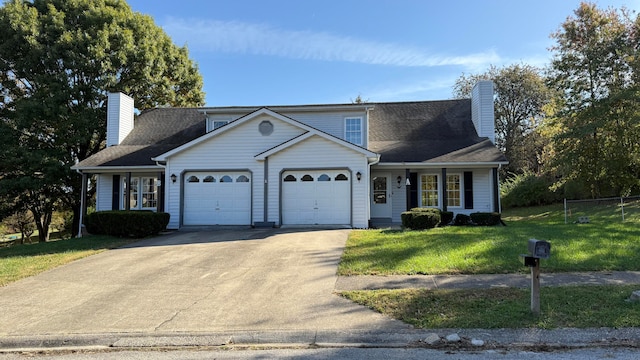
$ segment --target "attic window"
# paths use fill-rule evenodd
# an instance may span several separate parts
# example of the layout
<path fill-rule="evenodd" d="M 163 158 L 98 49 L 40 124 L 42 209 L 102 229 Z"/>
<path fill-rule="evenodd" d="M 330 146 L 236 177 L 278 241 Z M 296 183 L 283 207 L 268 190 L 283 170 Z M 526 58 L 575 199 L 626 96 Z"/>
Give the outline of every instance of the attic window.
<path fill-rule="evenodd" d="M 207 118 L 206 123 L 206 128 L 207 132 L 209 132 L 217 129 L 229 123 L 230 119 L 211 118 Z"/>
<path fill-rule="evenodd" d="M 213 121 L 213 130 L 214 130 L 223 126 L 229 123 L 229 121 L 225 120 L 215 120 L 217 121 Z"/>

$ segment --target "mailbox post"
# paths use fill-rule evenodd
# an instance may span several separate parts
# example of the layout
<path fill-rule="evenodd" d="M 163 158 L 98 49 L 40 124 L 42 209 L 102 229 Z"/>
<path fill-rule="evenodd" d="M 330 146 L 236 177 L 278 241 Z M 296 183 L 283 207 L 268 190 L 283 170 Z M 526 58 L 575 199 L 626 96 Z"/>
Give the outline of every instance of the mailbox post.
<path fill-rule="evenodd" d="M 540 259 L 548 259 L 550 256 L 550 250 L 551 246 L 549 242 L 543 240 L 529 239 L 528 244 L 528 248 L 529 254 L 520 255 L 524 258 L 524 265 L 531 268 L 531 311 L 536 315 L 540 315 Z"/>

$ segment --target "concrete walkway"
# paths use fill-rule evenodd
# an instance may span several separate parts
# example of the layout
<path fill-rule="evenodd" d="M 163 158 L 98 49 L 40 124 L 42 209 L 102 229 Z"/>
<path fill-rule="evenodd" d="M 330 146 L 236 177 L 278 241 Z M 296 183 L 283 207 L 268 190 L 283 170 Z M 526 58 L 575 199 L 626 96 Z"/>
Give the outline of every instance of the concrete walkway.
<path fill-rule="evenodd" d="M 340 276 L 336 283 L 336 290 L 340 291 L 347 290 L 400 289 L 405 288 L 448 289 L 483 288 L 510 287 L 526 288 L 531 286 L 531 279 L 530 274 L 484 274 L 480 275 L 421 275 L 407 276 L 401 275 L 379 276 Z M 542 273 L 540 277 L 540 286 L 602 285 L 613 285 L 640 284 L 640 272 L 614 272 L 588 272 L 566 273 Z"/>

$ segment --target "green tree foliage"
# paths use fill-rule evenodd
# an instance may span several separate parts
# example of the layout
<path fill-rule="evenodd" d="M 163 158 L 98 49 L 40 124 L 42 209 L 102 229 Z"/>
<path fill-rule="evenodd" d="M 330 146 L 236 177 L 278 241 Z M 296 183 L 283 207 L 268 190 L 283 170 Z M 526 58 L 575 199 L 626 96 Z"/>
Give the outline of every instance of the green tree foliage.
<path fill-rule="evenodd" d="M 0 8 L 0 143 L 0 196 L 15 201 L 17 207 L 26 206 L 34 214 L 41 241 L 46 241 L 52 212 L 60 206 L 72 208 L 78 219 L 81 179 L 69 167 L 97 152 L 105 145 L 106 92 L 120 91 L 133 97 L 139 110 L 165 105 L 178 106 L 197 106 L 203 104 L 202 79 L 196 65 L 189 59 L 186 47 L 177 47 L 149 16 L 134 12 L 123 0 L 10 0 Z"/>
<path fill-rule="evenodd" d="M 556 186 L 568 181 L 578 182 L 589 190 L 591 196 L 626 195 L 640 186 L 640 104 L 638 100 L 640 80 L 639 42 L 640 16 L 633 21 L 628 11 L 611 9 L 602 10 L 589 3 L 582 3 L 572 17 L 568 18 L 552 36 L 556 42 L 552 49 L 553 57 L 550 74 L 550 84 L 561 96 L 557 105 L 558 113 L 548 123 L 549 133 L 553 138 L 552 149 L 553 171 L 563 178 Z"/>
<path fill-rule="evenodd" d="M 496 145 L 503 151 L 510 162 L 504 169 L 504 174 L 528 172 L 540 172 L 540 155 L 544 146 L 544 140 L 537 131 L 538 126 L 544 114 L 544 108 L 550 101 L 551 95 L 539 70 L 533 66 L 517 64 L 500 68 L 491 65 L 489 70 L 480 74 L 463 75 L 457 79 L 454 85 L 454 96 L 458 98 L 469 98 L 473 87 L 479 80 L 490 80 L 494 81 L 495 101 L 494 107 L 496 132 Z"/>

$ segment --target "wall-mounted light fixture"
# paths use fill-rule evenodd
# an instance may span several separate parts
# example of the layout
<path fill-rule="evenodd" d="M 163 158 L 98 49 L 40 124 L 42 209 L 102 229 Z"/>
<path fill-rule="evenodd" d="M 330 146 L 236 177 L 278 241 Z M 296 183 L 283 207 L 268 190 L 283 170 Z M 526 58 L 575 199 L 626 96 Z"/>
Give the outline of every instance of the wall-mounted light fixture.
<path fill-rule="evenodd" d="M 402 178 L 403 177 L 399 176 L 397 178 L 397 187 L 400 188 L 401 186 Z"/>
<path fill-rule="evenodd" d="M 405 184 L 406 186 L 410 186 L 411 184 L 409 177 L 406 178 L 406 182 Z"/>
<path fill-rule="evenodd" d="M 360 181 L 362 176 L 361 172 L 358 171 L 356 174 L 356 177 L 358 181 Z"/>
<path fill-rule="evenodd" d="M 171 178 L 172 183 L 175 183 L 177 179 L 177 176 L 175 174 L 171 174 L 170 178 Z"/>

